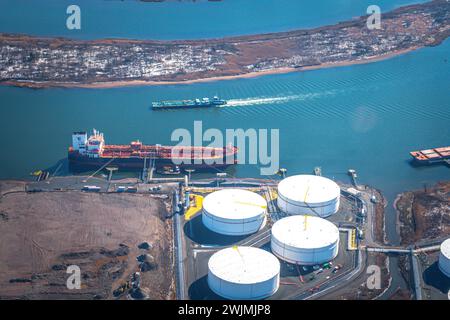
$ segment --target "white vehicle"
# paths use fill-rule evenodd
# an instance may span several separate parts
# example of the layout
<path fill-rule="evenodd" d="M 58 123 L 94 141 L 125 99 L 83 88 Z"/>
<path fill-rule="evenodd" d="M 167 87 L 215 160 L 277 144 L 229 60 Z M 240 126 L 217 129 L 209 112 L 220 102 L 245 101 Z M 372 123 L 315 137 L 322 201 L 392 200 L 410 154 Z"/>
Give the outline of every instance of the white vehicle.
<path fill-rule="evenodd" d="M 92 186 L 86 185 L 88 186 L 85 186 L 81 189 L 84 191 L 94 192 L 98 192 L 102 189 L 100 187 L 96 186 Z"/>
<path fill-rule="evenodd" d="M 136 193 L 138 191 L 137 187 L 127 187 L 126 190 L 126 192 L 132 193 Z"/>
<path fill-rule="evenodd" d="M 373 203 L 377 203 L 377 199 L 375 195 L 372 195 L 370 201 Z"/>

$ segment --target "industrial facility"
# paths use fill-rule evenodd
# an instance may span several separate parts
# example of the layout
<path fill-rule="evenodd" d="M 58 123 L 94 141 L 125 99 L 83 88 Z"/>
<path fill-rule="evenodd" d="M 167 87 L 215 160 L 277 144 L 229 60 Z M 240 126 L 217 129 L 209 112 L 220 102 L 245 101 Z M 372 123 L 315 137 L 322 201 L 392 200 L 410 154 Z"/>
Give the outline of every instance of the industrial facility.
<path fill-rule="evenodd" d="M 234 246 L 219 251 L 212 255 L 208 262 L 208 285 L 212 291 L 222 297 L 229 299 L 251 299 L 253 300 L 266 298 L 274 294 L 279 289 L 280 275 L 280 264 L 278 259 L 270 253 L 262 249 L 251 247 L 242 247 Z"/>
<path fill-rule="evenodd" d="M 283 179 L 278 185 L 278 196 L 277 205 L 284 213 L 295 215 L 303 214 L 312 215 L 320 217 L 327 217 L 337 212 L 339 208 L 340 198 L 340 188 L 334 181 L 320 176 L 310 175 L 296 175 Z"/>
<path fill-rule="evenodd" d="M 314 265 L 330 261 L 337 256 L 339 247 L 339 230 L 334 224 L 324 219 L 317 217 L 305 215 L 295 215 L 278 220 L 272 227 L 271 236 L 271 248 L 273 253 L 281 259 L 292 264 L 305 265 Z"/>
<path fill-rule="evenodd" d="M 224 189 L 212 193 L 206 196 L 203 201 L 202 222 L 207 228 L 217 233 L 227 235 L 246 235 L 256 232 L 265 225 L 266 220 L 267 204 L 266 200 L 259 194 L 247 190 L 239 189 Z"/>
<path fill-rule="evenodd" d="M 439 263 L 439 267 L 440 271 L 450 278 L 450 238 L 449 238 L 442 243 L 440 247 Z"/>

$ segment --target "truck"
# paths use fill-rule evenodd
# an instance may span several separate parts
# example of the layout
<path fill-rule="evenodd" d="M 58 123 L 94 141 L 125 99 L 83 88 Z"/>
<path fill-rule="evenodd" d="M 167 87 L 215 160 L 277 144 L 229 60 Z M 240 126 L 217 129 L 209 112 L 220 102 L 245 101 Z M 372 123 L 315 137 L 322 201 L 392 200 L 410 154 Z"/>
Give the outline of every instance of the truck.
<path fill-rule="evenodd" d="M 98 192 L 102 189 L 100 187 L 91 185 L 85 185 L 87 186 L 83 186 L 82 190 L 84 191 L 91 192 Z"/>
<path fill-rule="evenodd" d="M 321 266 L 325 269 L 330 269 L 331 267 L 329 262 L 325 263 Z"/>
<path fill-rule="evenodd" d="M 127 187 L 126 190 L 126 192 L 131 193 L 136 193 L 138 191 L 137 187 Z"/>
<path fill-rule="evenodd" d="M 125 186 L 118 186 L 116 190 L 118 192 L 125 192 L 126 188 Z"/>

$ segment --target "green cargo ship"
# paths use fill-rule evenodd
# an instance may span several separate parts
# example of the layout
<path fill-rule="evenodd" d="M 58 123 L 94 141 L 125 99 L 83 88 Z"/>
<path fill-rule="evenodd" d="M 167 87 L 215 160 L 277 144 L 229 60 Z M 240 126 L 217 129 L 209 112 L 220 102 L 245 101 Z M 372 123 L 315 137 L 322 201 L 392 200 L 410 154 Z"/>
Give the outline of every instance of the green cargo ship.
<path fill-rule="evenodd" d="M 212 107 L 217 106 L 224 105 L 228 102 L 216 96 L 215 95 L 212 99 L 208 98 L 197 99 L 191 100 L 180 100 L 164 101 L 152 102 L 152 109 L 166 109 L 189 108 L 208 107 Z"/>

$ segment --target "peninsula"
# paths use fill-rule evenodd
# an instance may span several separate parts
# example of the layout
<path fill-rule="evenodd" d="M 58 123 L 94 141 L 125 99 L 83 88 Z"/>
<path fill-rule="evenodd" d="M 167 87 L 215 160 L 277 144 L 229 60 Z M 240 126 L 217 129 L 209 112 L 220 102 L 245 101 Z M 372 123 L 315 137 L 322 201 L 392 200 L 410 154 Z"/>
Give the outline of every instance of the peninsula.
<path fill-rule="evenodd" d="M 44 38 L 0 33 L 0 84 L 33 87 L 101 87 L 185 83 L 244 77 L 251 77 L 271 73 L 278 73 L 364 63 L 384 59 L 423 47 L 438 45 L 450 35 L 450 2 L 443 0 L 435 0 L 425 3 L 406 6 L 382 14 L 381 29 L 371 29 L 367 27 L 367 15 L 352 20 L 313 29 L 218 39 L 163 41 L 118 39 L 85 40 L 73 40 L 62 38 Z"/>

